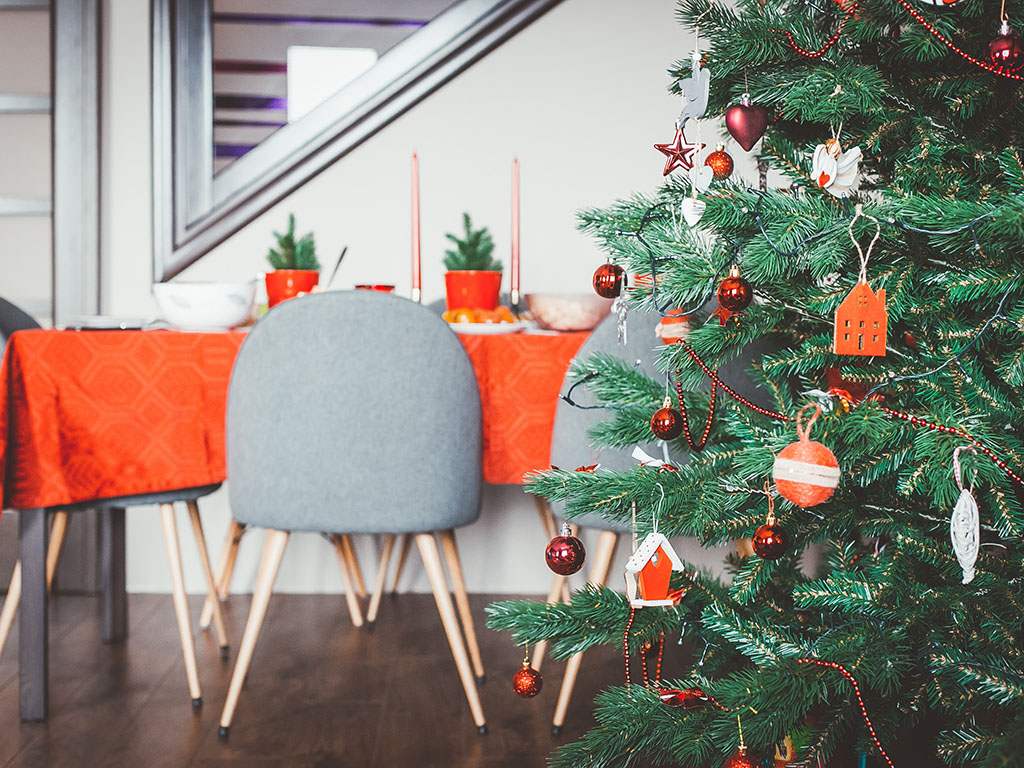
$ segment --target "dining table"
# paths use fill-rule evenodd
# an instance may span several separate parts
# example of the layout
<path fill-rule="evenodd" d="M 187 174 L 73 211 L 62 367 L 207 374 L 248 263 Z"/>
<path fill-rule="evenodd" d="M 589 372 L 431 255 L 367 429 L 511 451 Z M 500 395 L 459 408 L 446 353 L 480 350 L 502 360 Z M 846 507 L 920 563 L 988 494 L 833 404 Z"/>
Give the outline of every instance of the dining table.
<path fill-rule="evenodd" d="M 48 511 L 103 507 L 96 502 L 221 483 L 226 478 L 225 415 L 232 364 L 247 335 L 244 331 L 192 332 L 164 329 L 128 330 L 39 330 L 18 331 L 9 338 L 0 368 L 0 497 L 3 509 L 18 511 L 22 588 L 19 630 L 19 703 L 22 720 L 45 720 L 48 706 L 48 636 L 45 568 Z M 459 333 L 479 383 L 483 419 L 483 478 L 488 483 L 519 484 L 527 472 L 549 466 L 549 450 L 557 400 L 567 368 L 589 333 L 520 332 L 516 333 Z M 101 586 L 103 591 L 104 639 L 118 641 L 126 635 L 126 608 L 124 510 L 114 507 L 101 514 Z"/>

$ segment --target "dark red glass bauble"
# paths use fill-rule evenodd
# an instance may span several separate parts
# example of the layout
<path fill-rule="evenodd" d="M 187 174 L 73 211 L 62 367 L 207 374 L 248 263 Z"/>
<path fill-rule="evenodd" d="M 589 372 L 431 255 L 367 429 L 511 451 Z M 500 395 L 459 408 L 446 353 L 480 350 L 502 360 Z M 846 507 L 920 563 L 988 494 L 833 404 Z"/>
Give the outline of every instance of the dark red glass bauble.
<path fill-rule="evenodd" d="M 724 149 L 723 145 L 719 144 L 714 152 L 710 153 L 705 160 L 705 164 L 712 169 L 714 179 L 721 180 L 728 178 L 732 173 L 734 169 L 734 162 L 732 158 Z"/>
<path fill-rule="evenodd" d="M 659 699 L 667 706 L 675 708 L 681 707 L 685 709 L 693 709 L 702 706 L 710 701 L 709 697 L 699 688 L 689 688 L 684 690 L 668 689 L 664 689 L 659 692 Z"/>
<path fill-rule="evenodd" d="M 1000 30 L 1000 34 L 989 43 L 989 58 L 994 65 L 1013 71 L 1020 69 L 1024 64 L 1024 50 L 1021 39 L 1012 33 L 1008 25 L 1004 23 Z"/>
<path fill-rule="evenodd" d="M 593 285 L 596 292 L 601 296 L 605 298 L 615 298 L 619 296 L 622 288 L 624 271 L 618 264 L 606 263 L 599 266 L 595 272 L 593 278 Z"/>
<path fill-rule="evenodd" d="M 554 537 L 550 542 L 545 552 L 545 558 L 548 566 L 553 572 L 565 576 L 571 575 L 579 571 L 583 566 L 586 554 L 584 546 L 581 540 L 571 534 L 568 524 L 564 524 L 561 530 L 561 535 Z"/>
<path fill-rule="evenodd" d="M 732 313 L 741 312 L 749 306 L 752 300 L 753 292 L 751 284 L 745 279 L 739 275 L 738 269 L 734 267 L 727 278 L 722 281 L 719 287 L 717 295 L 719 303 L 722 307 Z"/>
<path fill-rule="evenodd" d="M 662 440 L 669 440 L 677 438 L 683 431 L 682 414 L 677 410 L 670 407 L 664 407 L 655 412 L 650 421 L 650 427 L 655 436 Z"/>
<path fill-rule="evenodd" d="M 739 751 L 727 758 L 723 764 L 723 768 L 758 768 L 758 763 L 753 757 L 747 754 L 746 749 L 741 747 Z"/>
<path fill-rule="evenodd" d="M 528 662 L 524 662 L 524 666 L 515 673 L 513 677 L 513 689 L 516 694 L 524 698 L 531 698 L 537 695 L 541 691 L 543 683 L 543 678 L 539 672 L 529 667 Z"/>
<path fill-rule="evenodd" d="M 782 556 L 788 548 L 788 535 L 782 527 L 775 524 L 764 524 L 757 529 L 752 539 L 752 548 L 757 555 L 766 560 L 773 560 Z"/>

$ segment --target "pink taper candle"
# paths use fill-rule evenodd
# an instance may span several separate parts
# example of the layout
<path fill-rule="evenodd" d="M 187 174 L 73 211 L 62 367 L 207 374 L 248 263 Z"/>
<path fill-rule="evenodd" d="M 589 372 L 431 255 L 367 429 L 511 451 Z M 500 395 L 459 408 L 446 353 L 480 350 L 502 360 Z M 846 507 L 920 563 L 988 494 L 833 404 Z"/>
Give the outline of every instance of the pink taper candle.
<path fill-rule="evenodd" d="M 511 254 L 511 278 L 510 293 L 511 303 L 516 306 L 519 302 L 520 286 L 520 213 L 519 178 L 519 168 L 518 159 L 515 158 L 513 164 L 512 213 Z"/>
<path fill-rule="evenodd" d="M 421 248 L 420 225 L 419 178 L 417 154 L 413 153 L 411 170 L 412 176 L 412 299 L 418 302 L 421 298 Z"/>

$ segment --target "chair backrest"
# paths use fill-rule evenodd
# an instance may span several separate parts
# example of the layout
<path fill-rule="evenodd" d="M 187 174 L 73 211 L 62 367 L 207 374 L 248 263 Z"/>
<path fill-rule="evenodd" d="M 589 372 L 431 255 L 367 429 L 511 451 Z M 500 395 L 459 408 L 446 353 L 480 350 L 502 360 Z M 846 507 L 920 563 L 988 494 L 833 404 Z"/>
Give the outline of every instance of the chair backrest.
<path fill-rule="evenodd" d="M 468 525 L 479 516 L 481 485 L 481 417 L 479 393 L 472 366 L 458 338 L 439 317 L 423 306 L 392 295 L 363 291 L 319 293 L 287 301 L 271 311 L 251 330 L 236 359 L 229 390 L 226 428 L 229 496 L 234 517 L 242 523 L 286 530 L 364 533 L 422 532 Z"/>
<path fill-rule="evenodd" d="M 35 329 L 41 326 L 29 315 L 14 304 L 0 297 L 0 348 L 4 347 L 11 334 L 19 330 Z"/>
<path fill-rule="evenodd" d="M 632 449 L 596 448 L 587 433 L 588 429 L 608 417 L 608 412 L 601 410 L 586 410 L 574 407 L 560 399 L 557 406 L 551 446 L 551 464 L 570 471 L 580 466 L 600 463 L 602 468 L 619 470 L 638 465 L 632 455 Z M 632 364 L 637 364 L 641 370 L 656 380 L 663 380 L 664 376 L 656 371 L 654 363 L 658 355 L 656 348 L 662 343 L 654 331 L 661 317 L 656 313 L 630 312 L 627 323 L 627 344 L 622 345 L 617 342 L 617 319 L 613 316 L 606 317 L 595 329 L 577 353 L 576 358 L 584 362 L 597 352 L 619 357 Z M 574 518 L 573 522 L 584 527 L 625 532 L 627 528 L 613 524 L 595 513 Z M 573 400 L 580 405 L 595 405 L 594 398 L 589 397 L 585 386 L 578 386 L 573 393 Z M 663 458 L 659 444 L 654 439 L 640 447 L 656 458 Z M 567 371 L 561 392 L 566 393 L 575 381 L 574 377 Z M 671 457 L 674 463 L 686 462 L 686 455 L 678 452 Z M 556 514 L 562 514 L 564 503 L 556 501 L 551 504 Z"/>

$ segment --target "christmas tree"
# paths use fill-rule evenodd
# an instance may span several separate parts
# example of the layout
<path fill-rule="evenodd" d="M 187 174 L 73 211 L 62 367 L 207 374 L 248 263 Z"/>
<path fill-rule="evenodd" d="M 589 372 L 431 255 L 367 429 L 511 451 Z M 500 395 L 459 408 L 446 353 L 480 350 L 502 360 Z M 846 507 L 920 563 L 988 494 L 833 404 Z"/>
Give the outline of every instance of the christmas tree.
<path fill-rule="evenodd" d="M 667 605 L 632 607 L 629 594 L 593 585 L 574 593 L 570 604 L 507 602 L 489 606 L 489 622 L 523 645 L 546 640 L 555 659 L 601 644 L 618 646 L 633 659 L 633 681 L 616 680 L 596 699 L 596 727 L 552 755 L 554 766 L 622 766 L 643 763 L 709 767 L 776 763 L 797 765 L 1024 766 L 1024 178 L 1021 89 L 1024 52 L 997 5 L 976 0 L 739 0 L 735 3 L 680 0 L 678 19 L 698 36 L 699 53 L 684 53 L 670 72 L 685 103 L 674 140 L 658 147 L 667 158 L 664 186 L 579 215 L 582 226 L 610 255 L 596 283 L 606 295 L 621 288 L 617 265 L 635 277 L 622 292 L 631 311 L 686 315 L 689 333 L 660 351 L 661 366 L 672 383 L 670 407 L 663 411 L 666 386 L 609 357 L 575 362 L 575 373 L 606 409 L 591 435 L 602 445 L 624 447 L 662 436 L 689 459 L 673 468 L 640 463 L 624 472 L 549 470 L 535 474 L 527 490 L 566 503 L 567 517 L 595 512 L 634 528 L 638 544 L 657 531 L 714 545 L 753 537 L 753 553 L 731 555 L 726 580 L 687 566 L 672 572 Z M 640 675 L 636 659 L 682 631 L 695 661 L 684 668 Z M 758 353 L 750 374 L 760 387 L 758 397 L 744 400 L 716 370 L 752 346 Z M 760 180 L 729 176 L 742 149 L 754 147 Z M 724 113 L 734 142 L 710 156 L 716 118 Z"/>

